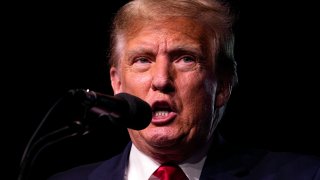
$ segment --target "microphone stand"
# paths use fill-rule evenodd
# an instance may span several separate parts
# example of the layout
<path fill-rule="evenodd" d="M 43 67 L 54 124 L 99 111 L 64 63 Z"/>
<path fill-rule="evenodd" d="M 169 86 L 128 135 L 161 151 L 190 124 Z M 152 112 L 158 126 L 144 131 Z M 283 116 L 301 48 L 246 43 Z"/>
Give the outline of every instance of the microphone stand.
<path fill-rule="evenodd" d="M 96 103 L 102 103 L 102 106 L 115 106 L 119 108 L 121 107 L 118 103 L 130 106 L 130 104 L 125 103 L 129 103 L 133 104 L 131 108 L 135 109 L 134 113 L 126 112 L 134 115 L 136 119 L 140 119 L 142 115 L 151 118 L 152 113 L 149 105 L 145 102 L 135 97 L 124 94 L 120 97 L 121 101 L 112 97 L 110 101 L 109 96 L 100 96 L 101 99 L 97 100 L 96 93 L 92 93 L 91 91 L 84 91 L 70 90 L 65 98 L 63 97 L 56 101 L 52 107 L 48 111 L 40 123 L 31 137 L 23 153 L 20 163 L 20 167 L 17 180 L 29 180 L 36 160 L 39 155 L 43 150 L 52 145 L 73 137 L 86 135 L 98 127 L 102 127 L 110 123 L 119 126 L 119 127 L 124 126 L 135 129 L 136 128 L 140 130 L 141 126 L 134 126 L 126 124 L 122 121 L 116 122 L 113 118 L 112 112 L 96 107 Z M 53 114 L 53 110 L 56 110 L 59 105 L 66 100 L 68 100 L 68 97 L 71 98 L 72 105 L 80 105 L 74 107 L 81 107 L 80 114 L 76 115 L 77 119 L 72 121 L 68 124 L 58 128 L 42 136 L 39 135 L 40 130 L 43 127 L 44 123 L 48 121 L 48 117 Z M 37 140 L 36 136 L 41 136 Z M 75 112 L 79 112 L 78 108 Z"/>
<path fill-rule="evenodd" d="M 52 113 L 64 99 L 65 98 L 60 98 L 48 111 L 29 140 L 27 145 L 23 153 L 20 163 L 20 167 L 18 176 L 17 180 L 29 180 L 34 164 L 38 156 L 43 150 L 52 145 L 62 141 L 73 137 L 85 135 L 89 133 L 89 126 L 82 123 L 85 122 L 87 110 L 89 110 L 86 108 L 83 116 L 80 121 L 74 121 L 70 124 L 57 129 L 50 132 L 42 136 L 36 141 L 35 138 L 44 124 Z"/>

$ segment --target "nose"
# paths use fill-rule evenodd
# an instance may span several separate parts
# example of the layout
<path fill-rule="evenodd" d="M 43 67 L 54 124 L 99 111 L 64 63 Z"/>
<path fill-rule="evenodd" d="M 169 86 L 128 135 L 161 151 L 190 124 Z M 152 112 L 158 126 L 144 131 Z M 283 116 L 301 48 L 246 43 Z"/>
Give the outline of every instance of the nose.
<path fill-rule="evenodd" d="M 173 83 L 174 77 L 174 71 L 171 62 L 165 59 L 161 59 L 163 60 L 157 60 L 153 70 L 153 75 L 151 88 L 155 91 L 159 91 L 165 93 L 169 93 L 174 91 L 174 81 Z"/>

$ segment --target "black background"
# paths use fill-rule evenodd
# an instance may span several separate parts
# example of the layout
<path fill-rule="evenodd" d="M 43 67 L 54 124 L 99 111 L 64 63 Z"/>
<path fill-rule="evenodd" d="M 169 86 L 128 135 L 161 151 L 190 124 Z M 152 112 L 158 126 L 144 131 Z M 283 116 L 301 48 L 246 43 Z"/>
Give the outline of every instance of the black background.
<path fill-rule="evenodd" d="M 224 118 L 221 124 L 223 134 L 226 139 L 240 145 L 267 148 L 278 151 L 294 151 L 312 154 L 320 155 L 317 143 L 320 136 L 318 125 L 318 84 L 317 46 L 313 45 L 316 39 L 311 20 L 312 14 L 301 13 L 291 4 L 279 5 L 272 5 L 261 2 L 243 2 L 235 1 L 237 8 L 241 9 L 240 18 L 236 27 L 236 55 L 239 71 L 239 84 L 234 90 Z M 124 1 L 117 1 L 111 5 L 90 3 L 86 2 L 70 4 L 56 2 L 48 3 L 27 3 L 9 4 L 5 6 L 3 26 L 4 57 L 1 75 L 3 79 L 2 90 L 4 111 L 2 115 L 3 129 L 3 159 L 9 159 L 5 163 L 9 174 L 15 177 L 18 172 L 18 164 L 28 140 L 50 107 L 71 88 L 87 88 L 107 94 L 112 94 L 110 86 L 106 56 L 106 50 L 108 46 L 108 37 L 111 18 L 118 8 Z M 36 168 L 38 172 L 44 176 L 79 164 L 97 161 L 108 157 L 118 152 L 124 146 L 127 139 L 125 129 L 109 127 L 88 136 L 74 139 L 46 149 L 39 157 Z M 57 115 L 57 119 L 63 119 L 63 114 Z"/>

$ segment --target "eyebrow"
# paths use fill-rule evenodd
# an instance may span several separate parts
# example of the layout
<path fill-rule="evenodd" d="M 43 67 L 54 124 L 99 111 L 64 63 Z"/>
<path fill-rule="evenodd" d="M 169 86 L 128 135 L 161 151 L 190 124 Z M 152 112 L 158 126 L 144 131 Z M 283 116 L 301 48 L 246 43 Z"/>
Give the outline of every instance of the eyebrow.
<path fill-rule="evenodd" d="M 182 45 L 180 45 L 171 49 L 169 53 L 172 52 L 191 52 L 192 54 L 203 55 L 203 52 L 201 48 L 199 47 L 201 46 L 194 46 L 187 44 L 185 45 L 180 46 Z"/>
<path fill-rule="evenodd" d="M 189 44 L 185 44 L 187 45 L 179 45 L 171 48 L 167 51 L 169 55 L 170 54 L 174 54 L 180 52 L 189 52 L 193 54 L 195 54 L 199 56 L 203 56 L 203 52 L 201 48 L 198 46 L 193 46 Z M 127 54 L 130 56 L 138 54 L 147 54 L 152 55 L 158 53 L 153 49 L 155 48 L 143 47 L 138 47 L 138 48 L 127 51 Z"/>

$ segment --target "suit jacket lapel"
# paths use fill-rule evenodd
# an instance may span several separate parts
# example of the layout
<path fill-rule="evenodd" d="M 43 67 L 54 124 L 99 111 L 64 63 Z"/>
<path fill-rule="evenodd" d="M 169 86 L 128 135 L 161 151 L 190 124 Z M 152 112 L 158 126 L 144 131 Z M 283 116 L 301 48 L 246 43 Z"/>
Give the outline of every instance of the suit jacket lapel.
<path fill-rule="evenodd" d="M 210 149 L 199 180 L 209 179 L 222 180 L 231 180 L 236 179 L 243 178 L 249 175 L 250 171 L 255 164 L 266 154 L 266 151 L 252 151 L 244 150 L 238 147 L 232 146 L 225 142 L 219 134 L 215 134 L 216 136 L 213 141 Z"/>
<path fill-rule="evenodd" d="M 120 154 L 111 159 L 110 160 L 103 163 L 90 174 L 89 179 L 90 180 L 123 180 L 125 174 L 125 170 L 128 164 L 128 159 L 132 143 L 130 141 L 124 150 L 123 153 Z"/>

